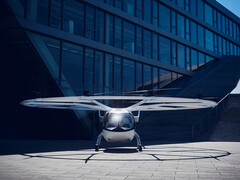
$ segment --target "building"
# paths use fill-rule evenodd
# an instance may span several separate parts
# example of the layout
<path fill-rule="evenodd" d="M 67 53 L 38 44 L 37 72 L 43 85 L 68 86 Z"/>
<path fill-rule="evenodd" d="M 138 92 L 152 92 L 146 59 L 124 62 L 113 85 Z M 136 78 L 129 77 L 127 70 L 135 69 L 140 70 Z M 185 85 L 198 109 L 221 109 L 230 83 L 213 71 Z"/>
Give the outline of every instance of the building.
<path fill-rule="evenodd" d="M 1 0 L 1 22 L 2 26 L 0 30 L 1 36 L 1 57 L 8 59 L 4 64 L 3 76 L 9 72 L 14 71 L 5 80 L 5 84 L 13 83 L 2 94 L 14 93 L 13 104 L 27 98 L 55 96 L 71 96 L 87 94 L 110 93 L 114 95 L 122 95 L 127 92 L 137 90 L 163 88 L 180 78 L 192 77 L 195 71 L 213 61 L 225 56 L 231 55 L 240 56 L 240 19 L 214 0 L 76 0 Z M 75 112 L 71 115 L 78 117 L 74 122 L 75 126 L 83 128 L 82 133 L 72 133 L 72 127 L 65 131 L 61 131 L 62 137 L 67 138 L 66 133 L 71 132 L 69 138 L 89 137 L 89 133 L 85 133 L 94 128 L 89 122 L 89 115 L 85 112 Z M 22 113 L 21 106 L 17 111 L 20 116 L 13 114 L 11 118 L 15 124 L 17 118 L 26 119 L 26 112 Z M 4 119 L 9 115 L 9 108 L 13 109 L 10 102 L 5 111 Z M 12 136 L 7 133 L 1 137 L 12 137 L 19 136 L 20 132 Z M 41 114 L 38 119 L 47 118 L 41 112 L 31 112 Z M 9 103 L 9 96 L 4 96 L 5 101 Z M 8 122 L 4 122 L 4 127 L 9 128 Z M 20 125 L 23 132 L 26 125 Z M 78 118 L 84 119 L 79 125 Z M 56 122 L 52 122 L 50 127 L 54 127 Z M 34 130 L 35 123 L 31 126 Z M 68 123 L 63 120 L 63 124 Z M 33 132 L 29 132 L 27 137 Z"/>

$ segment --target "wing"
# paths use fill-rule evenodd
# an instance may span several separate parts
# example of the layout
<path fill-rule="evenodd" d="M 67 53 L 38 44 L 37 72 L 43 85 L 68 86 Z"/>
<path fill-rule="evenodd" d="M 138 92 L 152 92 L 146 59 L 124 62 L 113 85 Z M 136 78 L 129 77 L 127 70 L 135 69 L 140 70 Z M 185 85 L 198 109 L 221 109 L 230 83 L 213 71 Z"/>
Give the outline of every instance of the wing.
<path fill-rule="evenodd" d="M 61 109 L 81 110 L 88 110 L 95 111 L 93 110 L 107 111 L 111 109 L 110 107 L 103 104 L 99 102 L 92 98 L 83 97 L 79 96 L 74 96 L 76 97 L 61 97 L 45 98 L 41 98 L 26 100 L 21 102 L 21 104 L 30 107 L 44 108 Z"/>
<path fill-rule="evenodd" d="M 181 98 L 165 97 L 164 97 L 150 97 L 145 99 L 127 108 L 126 109 L 130 111 L 157 111 L 178 110 L 195 109 L 208 108 L 216 106 L 216 103 L 212 101 L 203 100 L 199 99 Z"/>

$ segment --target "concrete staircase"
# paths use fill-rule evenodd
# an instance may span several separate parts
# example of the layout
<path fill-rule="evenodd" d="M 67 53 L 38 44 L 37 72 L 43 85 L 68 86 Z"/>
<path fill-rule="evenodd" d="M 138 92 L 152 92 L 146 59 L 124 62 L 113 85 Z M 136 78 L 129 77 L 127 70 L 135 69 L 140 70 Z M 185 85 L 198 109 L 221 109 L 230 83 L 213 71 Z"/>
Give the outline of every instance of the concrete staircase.
<path fill-rule="evenodd" d="M 179 89 L 174 90 L 163 93 L 163 96 L 189 97 L 196 97 L 200 98 L 207 97 L 216 97 L 221 99 L 223 97 L 228 93 L 232 91 L 235 87 L 240 77 L 240 56 L 225 56 L 218 60 L 212 61 L 205 65 L 201 67 L 197 70 L 192 78 L 188 77 L 183 77 L 177 80 L 170 85 L 170 87 L 179 88 Z"/>
<path fill-rule="evenodd" d="M 227 106 L 224 111 L 220 118 L 220 119 L 216 124 L 214 128 L 209 132 L 205 133 L 204 135 L 199 138 L 199 140 L 203 140 L 220 141 L 240 141 L 240 95 L 230 95 L 230 97 Z"/>
<path fill-rule="evenodd" d="M 194 131 L 195 125 L 208 110 L 209 109 L 203 109 L 201 110 L 197 110 L 171 111 L 149 112 L 142 112 L 140 121 L 137 125 L 136 131 L 138 132 L 141 137 L 144 142 L 144 140 L 165 141 L 190 141 L 194 139 Z"/>

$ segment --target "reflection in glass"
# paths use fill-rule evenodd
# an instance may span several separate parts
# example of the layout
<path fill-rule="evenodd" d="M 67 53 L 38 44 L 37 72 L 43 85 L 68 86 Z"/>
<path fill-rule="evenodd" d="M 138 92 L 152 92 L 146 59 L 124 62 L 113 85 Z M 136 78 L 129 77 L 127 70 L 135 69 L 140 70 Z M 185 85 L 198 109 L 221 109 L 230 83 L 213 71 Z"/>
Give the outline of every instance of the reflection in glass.
<path fill-rule="evenodd" d="M 114 95 L 121 95 L 122 79 L 121 75 L 122 69 L 122 59 L 119 57 L 115 56 L 114 63 Z"/>
<path fill-rule="evenodd" d="M 143 36 L 144 34 L 143 38 L 144 42 L 144 46 L 143 50 L 145 58 L 146 57 L 151 58 L 151 32 L 147 30 L 144 29 L 143 32 Z"/>
<path fill-rule="evenodd" d="M 83 3 L 79 2 L 75 0 L 67 0 L 69 1 L 64 1 L 64 7 L 63 24 L 63 30 L 69 33 L 76 34 L 82 36 L 84 35 L 84 7 Z"/>
<path fill-rule="evenodd" d="M 105 92 L 110 93 L 108 92 L 112 92 L 113 82 L 113 55 L 107 54 L 105 54 Z"/>
<path fill-rule="evenodd" d="M 85 31 L 85 37 L 89 39 L 94 40 L 95 31 L 95 27 L 94 22 L 95 24 L 95 19 L 94 8 L 87 6 L 86 7 L 86 16 Z"/>
<path fill-rule="evenodd" d="M 213 25 L 213 17 L 212 19 L 213 15 L 213 11 L 212 7 L 205 3 L 204 2 L 205 8 L 204 6 L 205 13 L 204 11 L 205 15 L 205 22 L 211 25 Z"/>
<path fill-rule="evenodd" d="M 135 0 L 123 0 L 123 10 L 131 15 L 135 15 Z"/>
<path fill-rule="evenodd" d="M 158 68 L 154 67 L 152 69 L 152 73 L 153 81 L 152 79 L 153 84 L 153 88 L 156 89 L 158 89 L 158 82 L 159 84 L 158 79 L 159 75 L 158 74 Z"/>
<path fill-rule="evenodd" d="M 162 88 L 171 82 L 171 72 L 166 70 L 160 69 L 160 77 L 159 88 Z"/>
<path fill-rule="evenodd" d="M 91 95 L 93 92 L 93 79 L 94 75 L 93 64 L 93 50 L 86 48 L 85 49 L 85 56 L 84 71 L 85 69 L 84 74 L 84 90 L 90 91 L 89 92 Z"/>
<path fill-rule="evenodd" d="M 143 39 L 142 28 L 138 26 L 136 28 L 136 33 L 137 33 L 136 37 L 137 35 L 136 39 L 137 37 L 136 42 L 136 53 L 140 55 L 142 55 L 143 49 Z"/>
<path fill-rule="evenodd" d="M 210 31 L 206 29 L 205 30 L 205 48 L 211 51 L 213 51 L 213 41 L 214 43 L 213 38 L 213 33 Z"/>
<path fill-rule="evenodd" d="M 153 35 L 152 40 L 152 58 L 156 60 L 158 60 L 158 35 L 156 33 L 152 33 L 152 37 Z"/>
<path fill-rule="evenodd" d="M 185 29 L 184 24 L 184 16 L 183 16 L 179 14 L 177 14 L 177 35 L 181 37 L 182 38 L 184 38 Z"/>
<path fill-rule="evenodd" d="M 115 36 L 114 34 L 115 42 L 115 47 L 121 48 L 122 46 L 122 20 L 119 18 L 115 17 L 115 32 L 114 30 Z"/>
<path fill-rule="evenodd" d="M 144 85 L 143 89 L 152 89 L 152 75 L 151 66 L 147 65 L 144 64 L 143 66 L 144 70 L 143 72 L 144 74 L 143 78 L 144 77 L 143 79 Z"/>
<path fill-rule="evenodd" d="M 202 47 L 204 47 L 204 34 L 203 27 L 199 25 L 198 26 L 198 45 Z"/>
<path fill-rule="evenodd" d="M 140 63 L 136 63 L 136 90 L 142 90 L 143 88 L 143 77 L 142 74 L 143 76 L 142 71 L 142 64 Z"/>
<path fill-rule="evenodd" d="M 203 65 L 204 65 L 205 62 L 204 55 L 203 53 L 198 52 L 198 61 L 199 67 Z"/>
<path fill-rule="evenodd" d="M 144 16 L 144 21 L 147 21 L 145 22 L 151 23 L 151 14 L 152 10 L 150 9 L 152 9 L 152 5 L 151 1 L 147 0 L 144 0 L 143 10 Z"/>
<path fill-rule="evenodd" d="M 68 43 L 64 42 L 63 41 L 62 54 L 62 65 L 61 84 L 63 88 L 69 88 L 67 85 L 67 82 L 68 83 L 70 87 L 75 93 L 77 95 L 82 95 L 82 89 L 83 83 L 82 85 L 83 77 L 83 47 Z"/>
<path fill-rule="evenodd" d="M 48 14 L 49 4 L 49 0 L 39 0 L 35 1 L 27 1 L 27 13 L 26 15 L 28 20 L 36 21 L 37 22 L 44 25 L 48 25 Z"/>
<path fill-rule="evenodd" d="M 134 53 L 135 45 L 135 26 L 132 24 L 125 21 L 123 23 L 123 49 L 131 52 Z"/>
<path fill-rule="evenodd" d="M 104 43 L 104 12 L 97 9 L 96 12 L 96 41 L 103 43 Z"/>
<path fill-rule="evenodd" d="M 113 16 L 109 14 L 106 14 L 105 19 L 106 17 L 105 24 L 105 43 L 109 45 L 113 45 Z"/>
<path fill-rule="evenodd" d="M 198 59 L 197 55 L 197 51 L 196 51 L 192 49 L 191 50 L 191 62 L 192 68 L 190 69 L 194 70 L 198 68 L 198 60 L 197 57 Z"/>
<path fill-rule="evenodd" d="M 168 31 L 169 33 L 170 31 L 170 9 L 163 5 L 159 3 L 159 27 L 160 27 Z"/>
<path fill-rule="evenodd" d="M 159 55 L 160 61 L 165 63 L 167 64 L 171 64 L 171 55 L 170 40 L 162 36 L 159 36 Z"/>
<path fill-rule="evenodd" d="M 95 63 L 94 67 L 95 65 L 94 81 L 94 93 L 101 93 L 105 92 L 103 90 L 103 81 L 104 65 L 104 53 L 97 51 L 95 51 Z"/>
<path fill-rule="evenodd" d="M 126 59 L 123 59 L 123 92 L 127 92 L 133 90 L 134 90 L 134 73 L 135 71 L 134 62 Z"/>
<path fill-rule="evenodd" d="M 62 23 L 61 7 L 62 5 L 61 0 L 51 0 L 50 3 L 51 1 L 50 16 L 50 26 L 57 29 L 61 29 Z M 42 12 L 45 13 L 47 12 Z"/>
<path fill-rule="evenodd" d="M 136 16 L 141 19 L 142 19 L 142 8 L 143 10 L 142 5 L 142 0 L 136 0 Z"/>
<path fill-rule="evenodd" d="M 180 44 L 177 44 L 177 53 L 178 51 L 177 55 L 177 59 L 178 67 L 185 68 L 185 46 Z"/>

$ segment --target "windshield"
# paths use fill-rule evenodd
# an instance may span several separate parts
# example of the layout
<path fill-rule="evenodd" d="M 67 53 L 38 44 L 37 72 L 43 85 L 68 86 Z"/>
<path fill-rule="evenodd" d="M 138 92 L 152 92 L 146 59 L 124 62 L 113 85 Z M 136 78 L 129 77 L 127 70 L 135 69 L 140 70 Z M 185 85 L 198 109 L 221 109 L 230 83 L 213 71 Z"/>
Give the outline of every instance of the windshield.
<path fill-rule="evenodd" d="M 113 130 L 117 128 L 120 128 L 124 130 L 128 130 L 132 128 L 133 128 L 134 121 L 133 116 L 129 113 L 110 113 L 106 114 L 106 115 L 104 119 L 104 127 L 110 130 Z"/>

